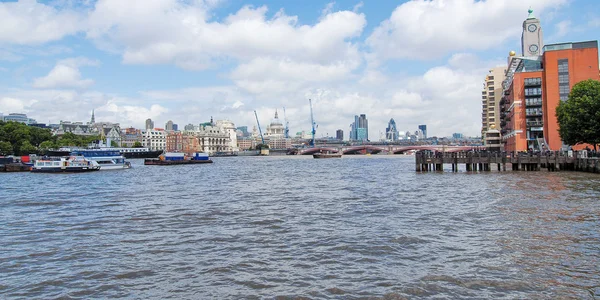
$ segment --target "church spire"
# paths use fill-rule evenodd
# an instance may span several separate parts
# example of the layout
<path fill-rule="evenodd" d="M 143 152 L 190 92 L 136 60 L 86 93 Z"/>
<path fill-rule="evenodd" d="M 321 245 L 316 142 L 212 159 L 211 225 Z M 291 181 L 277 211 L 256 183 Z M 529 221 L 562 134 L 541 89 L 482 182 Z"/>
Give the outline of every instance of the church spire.
<path fill-rule="evenodd" d="M 278 119 L 278 115 L 277 108 L 275 114 L 275 119 Z"/>
<path fill-rule="evenodd" d="M 93 124 L 95 123 L 95 117 L 94 110 L 92 110 L 92 114 L 90 123 Z"/>

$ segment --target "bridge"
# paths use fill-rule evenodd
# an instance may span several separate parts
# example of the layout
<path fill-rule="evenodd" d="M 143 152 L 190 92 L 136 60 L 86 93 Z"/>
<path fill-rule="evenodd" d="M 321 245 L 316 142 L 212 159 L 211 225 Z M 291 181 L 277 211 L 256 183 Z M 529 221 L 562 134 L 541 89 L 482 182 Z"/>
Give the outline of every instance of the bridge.
<path fill-rule="evenodd" d="M 384 145 L 360 145 L 358 146 L 351 146 L 333 147 L 322 146 L 311 148 L 300 149 L 298 152 L 299 155 L 311 155 L 315 153 L 324 152 L 337 153 L 341 152 L 345 155 L 360 154 L 377 154 L 381 153 L 394 154 L 402 154 L 409 151 L 427 150 L 437 152 L 453 152 L 468 151 L 477 149 L 482 150 L 486 148 L 482 146 L 456 146 L 434 145 L 411 145 L 407 146 L 391 145 L 388 146 Z"/>

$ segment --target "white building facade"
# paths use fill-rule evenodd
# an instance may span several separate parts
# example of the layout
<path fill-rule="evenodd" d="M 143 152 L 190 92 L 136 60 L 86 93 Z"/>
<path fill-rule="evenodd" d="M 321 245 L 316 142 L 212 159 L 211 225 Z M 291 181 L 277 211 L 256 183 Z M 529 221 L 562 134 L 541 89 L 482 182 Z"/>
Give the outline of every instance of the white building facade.
<path fill-rule="evenodd" d="M 228 120 L 217 120 L 216 123 L 216 127 L 220 128 L 222 132 L 228 136 L 229 140 L 227 148 L 224 152 L 238 152 L 239 148 L 237 142 L 237 131 L 235 126 L 234 123 Z"/>
<path fill-rule="evenodd" d="M 149 129 L 142 131 L 142 145 L 147 148 L 154 151 L 157 150 L 166 150 L 166 132 L 162 130 Z"/>

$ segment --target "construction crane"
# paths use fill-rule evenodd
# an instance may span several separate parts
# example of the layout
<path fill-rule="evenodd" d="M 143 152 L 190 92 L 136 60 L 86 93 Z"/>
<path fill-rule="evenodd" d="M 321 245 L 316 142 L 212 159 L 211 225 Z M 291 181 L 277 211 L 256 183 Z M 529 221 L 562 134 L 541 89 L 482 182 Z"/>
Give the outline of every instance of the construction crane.
<path fill-rule="evenodd" d="M 258 117 L 256 111 L 254 111 L 258 127 L 262 143 L 263 146 L 265 143 L 264 139 L 260 125 Z"/>
<path fill-rule="evenodd" d="M 315 128 L 316 124 L 314 121 L 312 105 L 312 101 L 313 100 L 309 99 L 310 111 L 311 116 L 311 120 L 312 132 L 311 130 L 312 137 L 311 141 L 310 146 L 314 147 L 315 145 L 315 138 L 316 130 Z"/>
<path fill-rule="evenodd" d="M 285 107 L 283 107 L 284 117 L 285 124 L 284 135 L 285 138 L 289 138 L 289 123 L 287 118 L 286 113 Z"/>

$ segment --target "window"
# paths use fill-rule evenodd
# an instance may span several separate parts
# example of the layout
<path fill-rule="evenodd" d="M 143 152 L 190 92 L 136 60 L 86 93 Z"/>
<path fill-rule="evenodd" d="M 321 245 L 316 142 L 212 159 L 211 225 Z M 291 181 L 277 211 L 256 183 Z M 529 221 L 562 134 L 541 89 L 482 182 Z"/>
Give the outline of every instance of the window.
<path fill-rule="evenodd" d="M 490 76 L 492 75 L 488 76 L 488 80 L 494 80 L 494 76 Z"/>
<path fill-rule="evenodd" d="M 567 74 L 561 74 L 563 75 L 559 75 L 559 83 L 568 83 L 569 81 L 569 75 Z"/>
<path fill-rule="evenodd" d="M 558 60 L 558 72 L 561 73 L 567 73 L 569 72 L 568 67 L 568 60 L 566 59 L 560 59 L 562 60 Z"/>
<path fill-rule="evenodd" d="M 493 91 L 494 89 L 494 87 L 493 86 L 489 86 L 488 89 L 489 91 Z"/>
<path fill-rule="evenodd" d="M 568 95 L 570 91 L 568 63 L 568 59 L 562 59 L 558 60 L 558 65 L 559 87 L 559 95 L 561 100 L 563 101 L 568 99 Z"/>
<path fill-rule="evenodd" d="M 495 92 L 491 92 L 490 91 L 489 96 L 495 96 Z"/>

